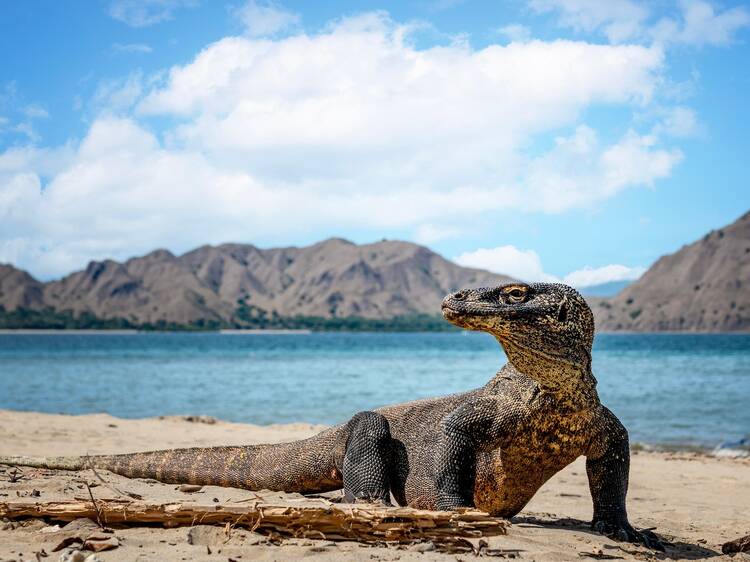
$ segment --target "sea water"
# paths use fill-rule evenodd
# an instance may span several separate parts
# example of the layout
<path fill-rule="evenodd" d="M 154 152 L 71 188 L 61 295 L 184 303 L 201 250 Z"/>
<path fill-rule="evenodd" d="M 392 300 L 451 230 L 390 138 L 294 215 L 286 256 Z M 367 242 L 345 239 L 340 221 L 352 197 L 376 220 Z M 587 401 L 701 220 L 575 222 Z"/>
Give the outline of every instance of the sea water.
<path fill-rule="evenodd" d="M 70 414 L 101 412 L 128 418 L 184 414 L 209 415 L 225 420 L 263 424 L 301 421 L 328 424 L 343 422 L 354 413 L 379 406 L 476 388 L 488 381 L 506 360 L 497 342 L 487 334 L 458 332 L 450 333 L 315 333 L 302 335 L 190 333 L 86 334 L 0 334 L 0 408 Z M 712 448 L 723 443 L 739 443 L 750 434 L 750 335 L 598 334 L 594 346 L 593 367 L 602 401 L 625 423 L 633 442 L 679 448 L 692 446 Z"/>

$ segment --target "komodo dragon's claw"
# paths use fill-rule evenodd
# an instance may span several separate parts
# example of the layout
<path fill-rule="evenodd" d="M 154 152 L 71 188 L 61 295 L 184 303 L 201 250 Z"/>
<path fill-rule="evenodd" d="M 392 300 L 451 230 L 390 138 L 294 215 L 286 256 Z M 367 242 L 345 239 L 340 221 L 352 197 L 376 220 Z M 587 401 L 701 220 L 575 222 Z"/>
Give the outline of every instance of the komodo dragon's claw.
<path fill-rule="evenodd" d="M 664 552 L 665 548 L 664 544 L 656 534 L 649 530 L 638 531 L 634 528 L 626 521 L 610 521 L 601 520 L 592 522 L 591 529 L 614 540 L 623 542 L 640 543 L 650 549 Z"/>

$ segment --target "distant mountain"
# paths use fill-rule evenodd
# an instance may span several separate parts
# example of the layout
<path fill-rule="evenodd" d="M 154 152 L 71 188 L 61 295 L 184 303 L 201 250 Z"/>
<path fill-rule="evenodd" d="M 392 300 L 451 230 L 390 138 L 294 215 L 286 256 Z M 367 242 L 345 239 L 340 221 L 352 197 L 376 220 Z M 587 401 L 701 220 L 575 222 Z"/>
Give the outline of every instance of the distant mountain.
<path fill-rule="evenodd" d="M 631 280 L 624 280 L 622 281 L 613 281 L 585 287 L 579 289 L 579 292 L 585 297 L 610 297 L 614 296 L 628 286 L 634 282 Z"/>
<path fill-rule="evenodd" d="M 603 330 L 662 331 L 750 331 L 750 211 L 732 224 L 706 234 L 702 239 L 682 248 L 676 253 L 662 257 L 637 281 L 627 287 L 613 299 L 592 301 L 598 328 Z"/>
<path fill-rule="evenodd" d="M 226 326 L 265 325 L 259 319 L 297 316 L 331 318 L 361 317 L 367 319 L 383 319 L 419 314 L 439 315 L 440 303 L 445 294 L 461 287 L 491 285 L 510 281 L 510 277 L 458 266 L 425 247 L 402 241 L 386 241 L 361 245 L 334 238 L 306 247 L 261 249 L 251 245 L 235 244 L 201 247 L 177 257 L 166 250 L 158 250 L 122 263 L 110 260 L 91 262 L 86 269 L 48 283 L 39 282 L 27 273 L 8 265 L 0 265 L 0 304 L 6 313 L 20 311 L 26 316 L 32 311 L 66 312 L 73 317 L 87 315 L 102 319 L 121 319 L 134 324 L 168 324 Z"/>

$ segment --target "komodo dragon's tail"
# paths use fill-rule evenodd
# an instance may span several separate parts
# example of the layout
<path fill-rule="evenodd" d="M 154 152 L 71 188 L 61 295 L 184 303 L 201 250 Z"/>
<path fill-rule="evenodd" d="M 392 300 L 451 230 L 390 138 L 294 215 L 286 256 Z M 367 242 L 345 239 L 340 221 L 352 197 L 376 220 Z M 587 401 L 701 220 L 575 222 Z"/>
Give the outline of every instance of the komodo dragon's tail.
<path fill-rule="evenodd" d="M 82 470 L 94 467 L 132 478 L 151 478 L 166 483 L 228 486 L 253 490 L 267 489 L 279 491 L 310 493 L 329 491 L 341 488 L 343 483 L 340 471 L 348 432 L 346 426 L 338 426 L 310 438 L 290 443 L 177 449 L 127 454 L 71 457 L 46 457 L 0 456 L 0 464 L 67 470 Z"/>

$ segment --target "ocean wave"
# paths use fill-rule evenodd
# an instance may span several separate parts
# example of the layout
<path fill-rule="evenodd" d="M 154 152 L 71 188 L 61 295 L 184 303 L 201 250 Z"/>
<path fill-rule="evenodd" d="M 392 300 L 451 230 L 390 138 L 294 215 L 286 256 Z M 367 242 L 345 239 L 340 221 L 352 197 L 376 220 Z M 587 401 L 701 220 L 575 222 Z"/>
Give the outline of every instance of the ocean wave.
<path fill-rule="evenodd" d="M 748 436 L 736 441 L 731 441 L 725 442 L 713 449 L 712 453 L 716 456 L 722 457 L 741 458 L 750 457 L 750 436 Z"/>
<path fill-rule="evenodd" d="M 726 458 L 746 458 L 750 457 L 750 435 L 734 441 L 726 441 L 716 445 L 710 445 L 692 442 L 667 442 L 647 443 L 639 442 L 633 443 L 631 447 L 633 451 L 661 452 L 678 452 L 697 453 Z"/>

